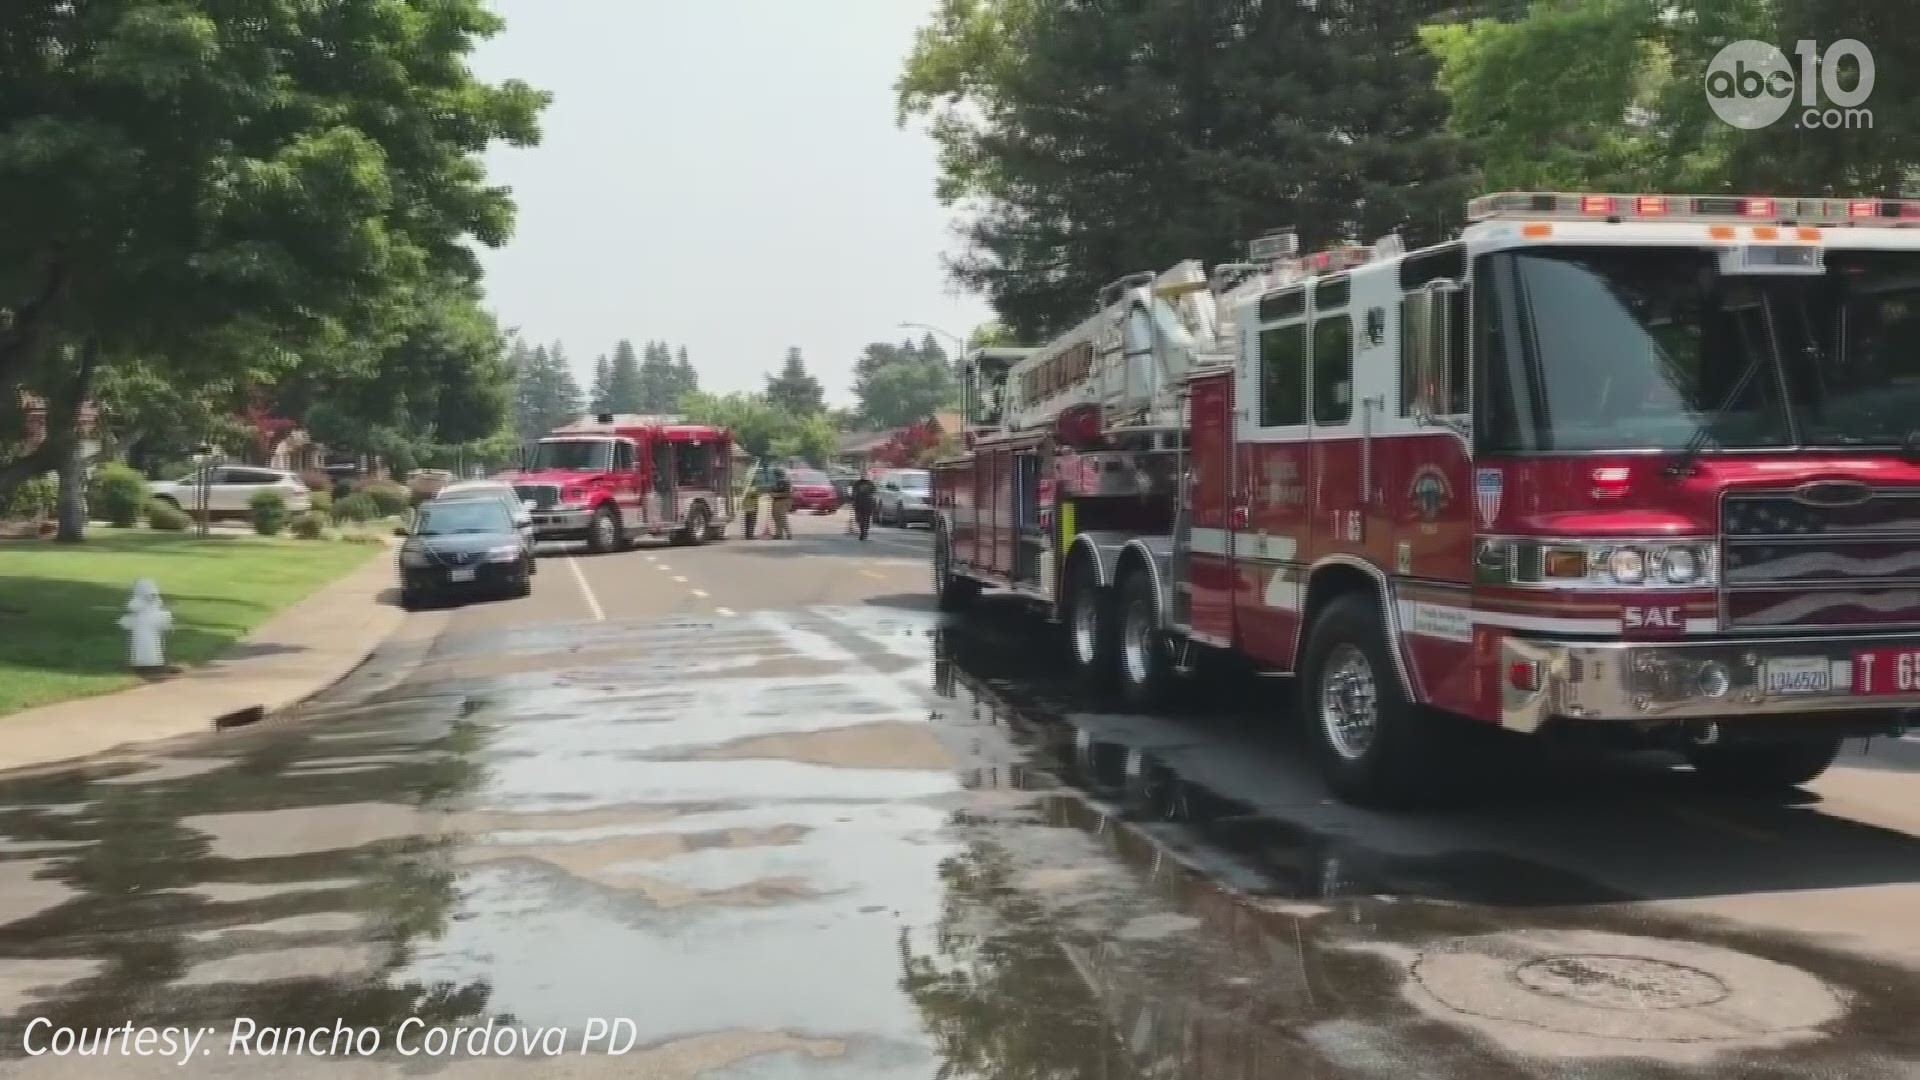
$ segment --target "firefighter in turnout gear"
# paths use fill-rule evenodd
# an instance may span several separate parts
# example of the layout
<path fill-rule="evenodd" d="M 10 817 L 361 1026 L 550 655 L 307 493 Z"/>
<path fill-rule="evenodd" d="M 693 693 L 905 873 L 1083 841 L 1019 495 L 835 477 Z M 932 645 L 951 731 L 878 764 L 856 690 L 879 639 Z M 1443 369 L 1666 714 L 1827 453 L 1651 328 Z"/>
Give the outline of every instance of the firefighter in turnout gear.
<path fill-rule="evenodd" d="M 756 469 L 750 474 L 742 498 L 743 534 L 744 538 L 750 540 L 755 538 L 755 532 L 758 520 L 761 497 L 761 484 L 760 471 Z"/>
<path fill-rule="evenodd" d="M 774 539 L 792 539 L 789 522 L 793 501 L 793 488 L 786 469 L 780 468 L 774 471 L 770 494 Z"/>

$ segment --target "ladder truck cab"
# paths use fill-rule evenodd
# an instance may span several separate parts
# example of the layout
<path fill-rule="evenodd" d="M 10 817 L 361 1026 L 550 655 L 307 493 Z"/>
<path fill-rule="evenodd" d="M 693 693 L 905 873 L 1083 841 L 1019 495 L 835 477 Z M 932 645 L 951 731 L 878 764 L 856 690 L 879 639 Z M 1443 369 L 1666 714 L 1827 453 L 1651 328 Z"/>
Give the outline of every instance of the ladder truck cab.
<path fill-rule="evenodd" d="M 732 437 L 726 429 L 686 423 L 675 417 L 600 414 L 559 428 L 533 445 L 525 468 L 509 478 L 517 494 L 528 505 L 538 540 L 584 540 L 595 553 L 622 549 L 639 536 L 670 537 L 677 543 L 694 544 L 722 538 L 735 513 L 730 480 Z"/>
<path fill-rule="evenodd" d="M 1129 276 L 1103 290 L 1095 315 L 1044 347 L 969 374 L 969 450 L 935 467 L 934 582 L 942 608 L 956 611 L 987 586 L 1027 597 L 1060 623 L 1082 674 L 1144 707 L 1212 650 L 1287 676 L 1330 786 L 1357 802 L 1413 801 L 1443 777 L 1471 727 L 1682 750 L 1703 779 L 1750 787 L 1799 785 L 1824 771 L 1846 738 L 1905 731 L 1920 692 L 1920 201 L 1503 192 L 1474 200 L 1457 239 L 1409 252 L 1395 238 L 1301 257 L 1286 232 L 1257 240 L 1246 263 Z"/>

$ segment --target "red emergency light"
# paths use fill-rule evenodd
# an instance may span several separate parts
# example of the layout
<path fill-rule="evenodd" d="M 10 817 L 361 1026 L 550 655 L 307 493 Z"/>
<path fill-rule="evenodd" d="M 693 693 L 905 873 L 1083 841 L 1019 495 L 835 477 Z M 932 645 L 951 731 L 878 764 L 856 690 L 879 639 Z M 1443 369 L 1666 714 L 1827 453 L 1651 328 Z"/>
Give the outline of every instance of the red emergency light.
<path fill-rule="evenodd" d="M 1543 221 L 1601 219 L 1609 221 L 1655 220 L 1699 223 L 1758 222 L 1812 226 L 1906 226 L 1920 223 L 1920 200 L 1853 198 L 1849 199 L 1706 195 L 1685 196 L 1507 192 L 1478 197 L 1469 203 L 1466 217 L 1473 222 L 1512 219 Z"/>

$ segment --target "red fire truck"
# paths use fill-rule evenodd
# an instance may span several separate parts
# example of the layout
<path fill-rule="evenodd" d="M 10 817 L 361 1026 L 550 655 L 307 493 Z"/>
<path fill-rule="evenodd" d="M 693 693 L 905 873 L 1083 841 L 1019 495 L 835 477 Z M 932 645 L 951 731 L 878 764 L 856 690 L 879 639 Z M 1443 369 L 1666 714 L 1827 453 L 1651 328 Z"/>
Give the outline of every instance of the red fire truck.
<path fill-rule="evenodd" d="M 669 536 L 682 545 L 722 538 L 735 510 L 730 481 L 732 439 L 726 429 L 684 423 L 665 417 L 602 414 L 558 429 L 534 445 L 527 467 L 509 478 L 519 496 L 528 503 L 539 540 L 585 540 L 594 553 L 618 550 L 640 536 Z"/>
<path fill-rule="evenodd" d="M 1396 239 L 1300 257 L 1290 232 L 1261 238 L 1246 263 L 1133 275 L 1104 289 L 1096 315 L 1038 351 L 968 357 L 969 452 L 936 466 L 934 582 L 942 608 L 955 611 L 988 586 L 1027 596 L 1062 624 L 1076 665 L 1141 706 L 1163 694 L 1211 650 L 1231 652 L 1292 680 L 1321 765 L 1337 793 L 1363 803 L 1416 799 L 1462 746 L 1464 723 L 1682 749 L 1703 777 L 1745 786 L 1791 786 L 1821 774 L 1845 738 L 1903 731 L 1920 698 L 1920 227 L 1920 201 L 1511 193 L 1476 198 L 1456 240 L 1409 252 Z"/>

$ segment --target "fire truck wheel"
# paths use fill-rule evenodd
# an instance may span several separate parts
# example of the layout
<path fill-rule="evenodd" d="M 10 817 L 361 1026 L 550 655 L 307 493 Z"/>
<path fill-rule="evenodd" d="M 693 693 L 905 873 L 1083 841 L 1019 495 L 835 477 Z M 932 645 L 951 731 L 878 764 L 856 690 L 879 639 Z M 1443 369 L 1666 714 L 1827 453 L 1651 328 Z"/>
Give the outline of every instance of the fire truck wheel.
<path fill-rule="evenodd" d="M 1377 596 L 1351 592 L 1332 601 L 1315 620 L 1303 659 L 1300 683 L 1302 712 L 1307 720 L 1321 769 L 1331 789 L 1354 803 L 1383 806 L 1404 805 L 1426 796 L 1445 770 L 1436 753 L 1443 749 L 1440 724 L 1406 696 L 1393 667 Z"/>
<path fill-rule="evenodd" d="M 1067 639 L 1073 663 L 1082 680 L 1095 690 L 1104 691 L 1112 687 L 1119 674 L 1120 627 L 1112 590 L 1100 586 L 1090 560 L 1082 559 L 1070 569 L 1066 616 Z"/>
<path fill-rule="evenodd" d="M 1137 570 L 1125 578 L 1121 594 L 1120 631 L 1120 670 L 1122 694 L 1129 706 L 1140 711 L 1148 711 L 1166 703 L 1176 681 L 1171 644 L 1161 622 L 1152 583 L 1147 573 Z"/>
<path fill-rule="evenodd" d="M 946 531 L 940 531 L 935 538 L 933 561 L 934 589 L 940 611 L 952 613 L 965 610 L 979 594 L 980 588 L 978 581 L 953 574 L 950 540 Z"/>
<path fill-rule="evenodd" d="M 588 532 L 588 546 L 591 553 L 602 554 L 619 549 L 624 543 L 619 519 L 616 513 L 611 507 L 603 506 L 593 515 Z"/>
<path fill-rule="evenodd" d="M 1730 790 L 1777 791 L 1802 785 L 1816 779 L 1830 767 L 1842 747 L 1842 738 L 1833 737 L 1813 740 L 1744 745 L 1694 746 L 1687 750 L 1688 759 L 1702 780 L 1717 787 Z"/>
<path fill-rule="evenodd" d="M 685 526 L 674 538 L 674 543 L 685 546 L 696 546 L 704 542 L 708 537 L 709 526 L 707 509 L 705 503 L 695 503 L 689 510 Z"/>

